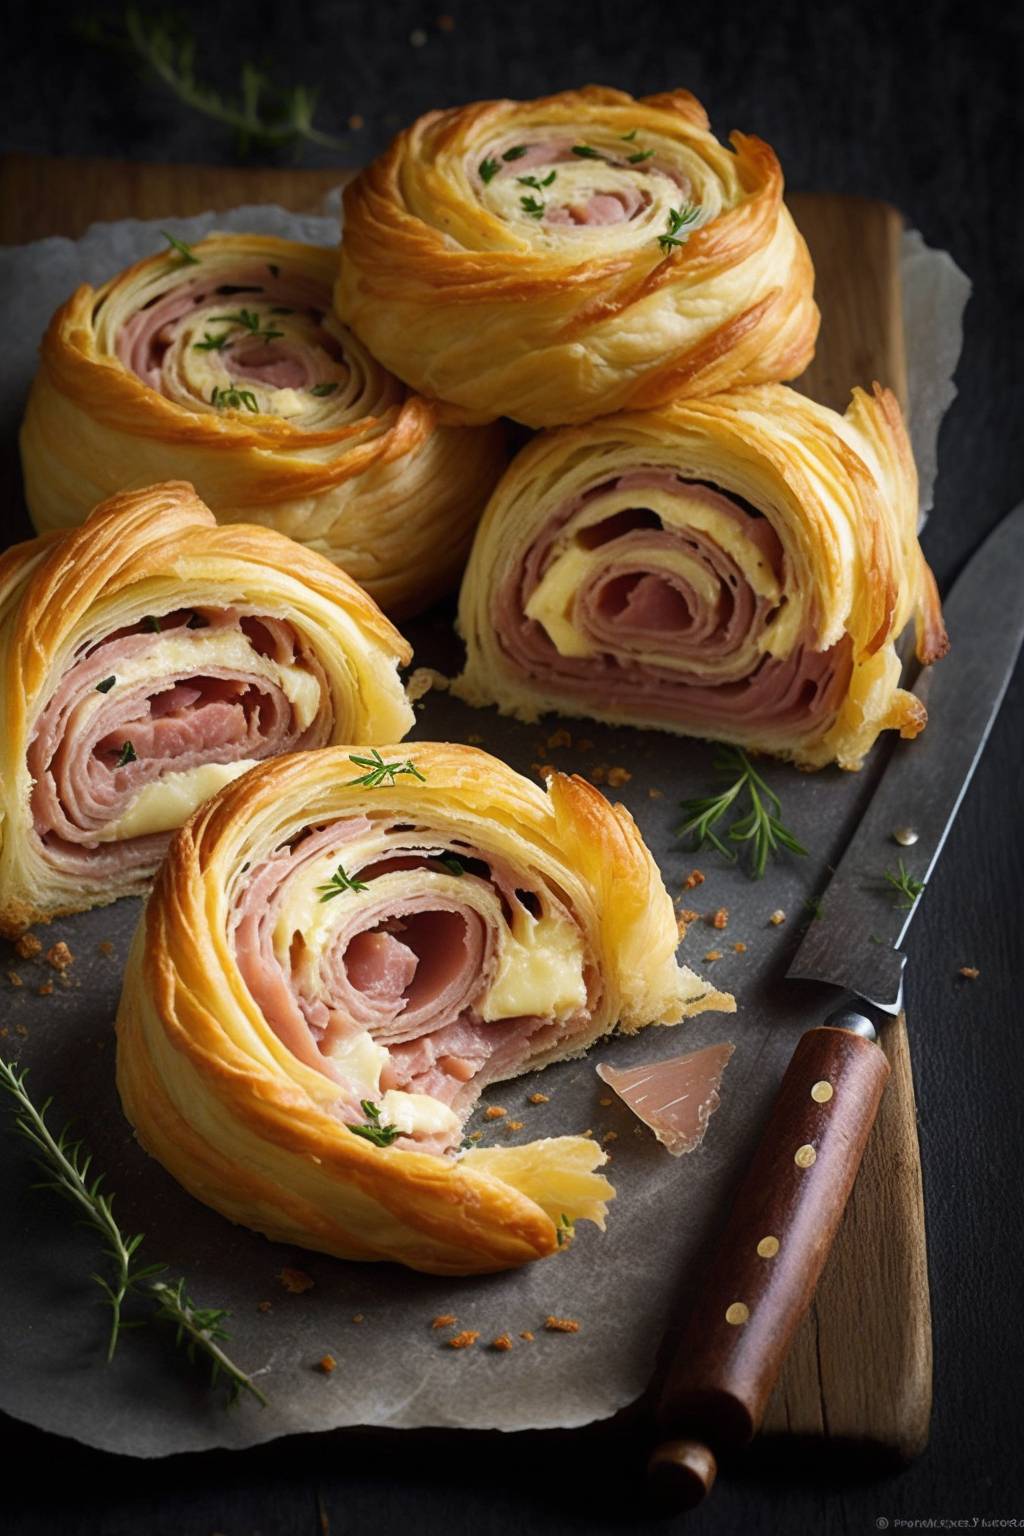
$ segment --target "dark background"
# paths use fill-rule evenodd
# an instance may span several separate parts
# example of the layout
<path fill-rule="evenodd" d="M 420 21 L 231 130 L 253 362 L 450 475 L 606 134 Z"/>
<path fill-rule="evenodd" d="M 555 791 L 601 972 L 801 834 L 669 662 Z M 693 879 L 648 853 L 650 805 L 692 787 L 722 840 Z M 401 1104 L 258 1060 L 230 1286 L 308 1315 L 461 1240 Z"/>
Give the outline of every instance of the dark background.
<path fill-rule="evenodd" d="M 771 4 L 521 3 L 215 3 L 177 6 L 197 40 L 197 75 L 226 92 L 236 91 L 243 63 L 261 64 L 280 85 L 320 85 L 317 125 L 343 139 L 343 148 L 253 153 L 251 163 L 358 164 L 381 149 L 398 126 L 427 109 L 492 95 L 527 96 L 597 80 L 639 93 L 685 85 L 703 100 L 720 137 L 736 127 L 764 136 L 779 152 L 790 187 L 880 196 L 898 205 L 931 245 L 948 249 L 974 282 L 955 402 L 943 427 L 936 504 L 923 543 L 943 589 L 1024 486 L 1022 400 L 1021 33 L 1012 4 Z M 908 1005 L 918 1091 L 935 1326 L 936 1394 L 931 1447 L 909 1471 L 881 1478 L 834 1470 L 808 1451 L 784 1465 L 753 1455 L 731 1473 L 686 1527 L 691 1533 L 860 1532 L 886 1520 L 1023 1519 L 1021 1177 L 1024 1131 L 1020 988 L 1024 679 L 1018 674 L 908 941 Z M 25 1536 L 340 1536 L 354 1531 L 454 1536 L 650 1530 L 638 1500 L 642 1437 L 626 1428 L 568 1435 L 336 1435 L 284 1441 L 242 1454 L 207 1454 L 148 1464 L 110 1458 L 4 1420 L 0 1524 Z M 231 133 L 179 104 L 123 50 L 89 41 L 120 9 L 13 4 L 0 64 L 6 150 L 225 163 L 238 155 Z M 956 981 L 963 963 L 981 968 L 975 985 Z"/>

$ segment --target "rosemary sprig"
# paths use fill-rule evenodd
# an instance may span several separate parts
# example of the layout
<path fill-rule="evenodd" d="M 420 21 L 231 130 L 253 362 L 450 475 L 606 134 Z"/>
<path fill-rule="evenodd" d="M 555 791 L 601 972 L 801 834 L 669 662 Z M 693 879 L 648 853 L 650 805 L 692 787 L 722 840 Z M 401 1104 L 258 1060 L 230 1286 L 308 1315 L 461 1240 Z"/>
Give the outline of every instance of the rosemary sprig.
<path fill-rule="evenodd" d="M 171 248 L 181 259 L 181 265 L 200 264 L 200 259 L 194 253 L 192 247 L 164 230 L 159 231 L 168 242 Z"/>
<path fill-rule="evenodd" d="M 520 198 L 520 203 L 523 210 L 530 218 L 540 219 L 545 211 L 545 204 L 541 201 L 531 196 L 527 195 Z"/>
<path fill-rule="evenodd" d="M 335 149 L 344 147 L 344 141 L 317 129 L 313 121 L 318 92 L 306 86 L 279 87 L 249 61 L 241 64 L 238 94 L 234 97 L 224 96 L 197 78 L 195 67 L 196 39 L 179 20 L 136 6 L 126 6 L 120 26 L 107 27 L 101 20 L 87 23 L 79 29 L 89 42 L 134 55 L 143 68 L 155 75 L 182 104 L 234 130 L 240 152 L 247 153 L 252 145 L 284 146 L 304 140 Z"/>
<path fill-rule="evenodd" d="M 658 243 L 664 253 L 670 254 L 673 249 L 682 245 L 685 241 L 680 237 L 680 232 L 688 229 L 694 224 L 701 210 L 698 205 L 688 203 L 681 209 L 669 209 L 666 232 L 658 236 Z"/>
<path fill-rule="evenodd" d="M 884 870 L 884 877 L 888 884 L 904 897 L 904 900 L 894 903 L 900 910 L 910 910 L 924 890 L 926 882 L 913 877 L 907 870 L 901 857 L 896 871 Z"/>
<path fill-rule="evenodd" d="M 727 845 L 714 829 L 734 807 L 738 809 L 743 795 L 747 797 L 750 808 L 730 825 L 725 835 L 731 844 L 751 842 L 753 851 L 751 877 L 763 877 L 768 858 L 785 849 L 802 856 L 808 852 L 780 820 L 781 804 L 779 798 L 752 766 L 745 753 L 734 747 L 725 747 L 718 753 L 714 766 L 717 773 L 734 775 L 733 781 L 718 794 L 684 800 L 682 804 L 684 819 L 675 830 L 677 837 L 692 835 L 694 852 L 709 842 L 732 863 L 736 861 L 738 850 Z"/>
<path fill-rule="evenodd" d="M 398 775 L 413 775 L 422 782 L 426 782 L 426 777 L 410 759 L 397 763 L 385 763 L 377 748 L 373 748 L 370 758 L 351 754 L 349 759 L 353 764 L 366 770 L 362 776 L 346 781 L 350 785 L 360 785 L 366 787 L 377 787 L 381 785 L 393 786 Z"/>
<path fill-rule="evenodd" d="M 98 1232 L 113 1268 L 112 1276 L 93 1275 L 113 1313 L 106 1360 L 112 1360 L 121 1331 L 130 1325 L 123 1318 L 124 1302 L 134 1294 L 156 1303 L 155 1318 L 169 1320 L 177 1326 L 176 1341 L 184 1344 L 190 1361 L 200 1352 L 210 1361 L 212 1381 L 226 1377 L 233 1400 L 245 1389 L 265 1406 L 268 1400 L 251 1379 L 219 1346 L 229 1338 L 222 1325 L 228 1315 L 223 1309 L 200 1309 L 187 1297 L 182 1278 L 173 1283 L 159 1277 L 167 1271 L 163 1264 L 140 1265 L 136 1256 L 145 1236 L 141 1234 L 123 1234 L 113 1214 L 113 1197 L 102 1192 L 103 1175 L 90 1177 L 92 1159 L 80 1140 L 72 1140 L 67 1126 L 55 1137 L 45 1121 L 52 1100 L 48 1099 L 37 1108 L 26 1087 L 27 1068 L 19 1071 L 0 1056 L 0 1085 L 14 1102 L 14 1130 L 30 1143 L 46 1179 L 37 1187 L 50 1189 L 77 1206 L 84 1224 Z"/>
<path fill-rule="evenodd" d="M 215 385 L 210 396 L 211 404 L 219 409 L 226 408 L 241 409 L 243 407 L 253 413 L 259 414 L 259 407 L 255 394 L 251 391 L 233 387 L 221 388 Z"/>
<path fill-rule="evenodd" d="M 381 1113 L 379 1107 L 372 1101 L 365 1099 L 360 1101 L 363 1112 L 366 1117 L 366 1123 L 360 1124 L 349 1123 L 347 1129 L 378 1146 L 385 1147 L 391 1145 L 402 1133 L 396 1126 L 381 1123 Z"/>
<path fill-rule="evenodd" d="M 130 740 L 126 740 L 122 745 L 117 760 L 116 766 L 121 767 L 125 766 L 137 760 L 137 754 L 133 744 Z"/>
<path fill-rule="evenodd" d="M 321 904 L 346 891 L 362 892 L 368 889 L 367 884 L 347 874 L 342 864 L 339 865 L 326 884 L 318 886 L 317 890 L 324 893 L 320 898 Z"/>

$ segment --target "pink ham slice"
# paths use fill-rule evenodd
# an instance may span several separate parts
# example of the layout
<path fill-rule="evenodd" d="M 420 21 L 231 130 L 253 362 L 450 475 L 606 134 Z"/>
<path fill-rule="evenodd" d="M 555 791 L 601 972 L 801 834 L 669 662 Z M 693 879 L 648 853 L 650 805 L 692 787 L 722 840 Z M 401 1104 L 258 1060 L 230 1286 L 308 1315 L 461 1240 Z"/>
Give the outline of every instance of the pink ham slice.
<path fill-rule="evenodd" d="M 596 192 L 587 199 L 574 201 L 568 204 L 549 206 L 545 216 L 546 223 L 559 225 L 594 226 L 607 226 L 627 222 L 649 203 L 649 198 L 638 189 L 629 188 L 613 192 Z"/>
<path fill-rule="evenodd" d="M 654 1133 L 673 1157 L 694 1151 L 703 1140 L 710 1117 L 719 1106 L 721 1078 L 734 1050 L 732 1043 L 718 1043 L 688 1054 L 637 1067 L 621 1070 L 602 1064 L 597 1065 L 597 1074 Z"/>
<path fill-rule="evenodd" d="M 697 734 L 729 735 L 732 729 L 821 732 L 837 711 L 849 687 L 853 654 L 847 637 L 826 651 L 817 651 L 808 632 L 783 659 L 763 654 L 751 671 L 744 651 L 770 628 L 778 610 L 753 591 L 733 557 L 707 532 L 696 528 L 669 529 L 644 506 L 644 491 L 683 492 L 733 521 L 779 579 L 784 575 L 784 551 L 770 522 L 719 490 L 666 469 L 639 470 L 589 487 L 560 509 L 518 564 L 509 570 L 496 593 L 494 624 L 497 640 L 510 665 L 562 699 L 565 710 L 637 713 Z M 541 624 L 526 617 L 525 609 L 553 557 L 560 532 L 585 506 L 610 491 L 636 493 L 636 507 L 580 529 L 579 543 L 607 552 L 607 560 L 575 596 L 574 616 L 597 653 L 584 657 L 562 657 Z M 660 552 L 679 552 L 699 562 L 718 585 L 716 603 L 705 604 L 683 576 L 656 566 Z M 660 652 L 664 660 L 649 660 L 651 651 Z"/>

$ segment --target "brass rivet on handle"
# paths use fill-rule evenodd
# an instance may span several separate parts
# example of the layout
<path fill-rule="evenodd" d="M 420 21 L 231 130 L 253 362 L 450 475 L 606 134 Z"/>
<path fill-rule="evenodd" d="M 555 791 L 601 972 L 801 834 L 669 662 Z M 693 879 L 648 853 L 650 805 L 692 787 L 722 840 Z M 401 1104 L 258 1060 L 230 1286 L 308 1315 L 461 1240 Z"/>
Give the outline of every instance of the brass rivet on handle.
<path fill-rule="evenodd" d="M 832 1084 L 826 1080 L 820 1080 L 814 1084 L 811 1090 L 811 1096 L 814 1101 L 822 1104 L 828 1102 L 833 1096 L 834 1090 Z"/>
<path fill-rule="evenodd" d="M 794 1161 L 797 1166 L 803 1169 L 808 1168 L 813 1165 L 816 1160 L 816 1152 L 813 1146 L 809 1144 L 805 1144 L 798 1148 L 794 1156 Z"/>
<path fill-rule="evenodd" d="M 725 1320 L 731 1325 L 738 1326 L 744 1324 L 748 1321 L 750 1314 L 748 1306 L 742 1302 L 734 1302 L 726 1309 Z"/>
<path fill-rule="evenodd" d="M 757 1254 L 763 1258 L 773 1258 L 779 1251 L 780 1246 L 778 1238 L 772 1235 L 764 1236 L 758 1243 L 756 1250 Z"/>

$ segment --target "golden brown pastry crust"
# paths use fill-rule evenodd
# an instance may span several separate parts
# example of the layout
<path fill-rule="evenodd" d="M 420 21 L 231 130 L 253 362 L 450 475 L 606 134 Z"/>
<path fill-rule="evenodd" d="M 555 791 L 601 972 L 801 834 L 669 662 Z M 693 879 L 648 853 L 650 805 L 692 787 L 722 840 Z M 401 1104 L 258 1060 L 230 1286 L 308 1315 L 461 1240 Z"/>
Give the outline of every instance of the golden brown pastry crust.
<path fill-rule="evenodd" d="M 781 385 L 762 385 L 545 434 L 519 454 L 498 486 L 479 529 L 460 597 L 460 626 L 467 645 L 467 665 L 453 690 L 464 698 L 531 721 L 546 710 L 711 737 L 789 757 L 800 765 L 857 767 L 883 728 L 914 737 L 926 723 L 921 701 L 898 687 L 900 666 L 894 642 L 914 617 L 921 661 L 938 659 L 947 645 L 935 583 L 917 541 L 917 475 L 897 402 L 889 390 L 855 391 L 844 417 Z M 689 617 L 677 634 L 593 630 L 600 584 L 656 576 L 683 593 Z M 715 682 L 732 687 L 758 677 L 767 708 L 767 664 L 781 664 L 776 693 L 791 701 L 799 678 L 806 675 L 824 702 L 802 713 L 790 704 L 757 717 L 754 690 L 716 715 Z M 717 646 L 724 632 L 710 605 L 728 620 L 747 587 L 754 593 L 748 627 L 728 641 L 725 662 Z M 597 542 L 596 531 L 613 515 L 629 521 L 617 526 L 622 542 Z M 688 684 L 703 688 L 704 713 L 694 695 L 674 705 L 672 689 Z M 602 665 L 610 655 L 626 668 L 619 686 Z M 688 630 L 710 617 L 709 635 L 700 642 L 687 640 Z M 720 552 L 709 557 L 686 539 L 705 539 Z M 731 497 L 752 508 L 752 515 L 723 503 Z"/>
<path fill-rule="evenodd" d="M 0 932 L 14 933 L 32 923 L 145 891 L 162 854 L 162 846 L 136 868 L 98 872 L 54 869 L 46 858 L 34 823 L 29 752 L 46 710 L 78 664 L 95 667 L 102 643 L 145 622 L 154 629 L 146 656 L 131 663 L 137 686 L 167 687 L 181 672 L 179 663 L 166 660 L 182 632 L 162 633 L 159 616 L 189 608 L 217 612 L 232 609 L 284 622 L 321 669 L 313 714 L 324 719 L 325 738 L 370 741 L 381 735 L 402 735 L 414 718 L 397 670 L 411 661 L 411 649 L 366 592 L 329 561 L 268 528 L 241 523 L 220 527 L 189 484 L 172 482 L 112 498 L 94 510 L 80 529 L 48 534 L 9 549 L 0 559 L 0 657 L 3 663 L 3 688 L 0 694 Z M 97 689 L 98 677 L 70 699 L 78 715 L 118 699 L 117 687 Z M 80 718 L 56 736 L 54 750 L 65 752 L 82 726 Z M 191 631 L 198 659 L 206 656 L 203 641 L 209 630 Z"/>
<path fill-rule="evenodd" d="M 333 1108 L 339 1103 L 339 1082 L 291 1052 L 273 1030 L 242 976 L 233 928 L 233 904 L 262 861 L 310 826 L 323 827 L 347 816 L 417 821 L 468 837 L 493 859 L 511 858 L 558 886 L 575 915 L 600 978 L 601 1001 L 584 1035 L 528 1065 L 575 1053 L 619 1022 L 624 1030 L 734 1003 L 674 962 L 676 934 L 671 901 L 631 818 L 579 779 L 553 776 L 547 793 L 487 755 L 468 747 L 419 743 L 379 748 L 384 761 L 411 759 L 424 777 L 403 776 L 376 789 L 354 784 L 350 749 L 337 747 L 262 764 L 205 805 L 174 839 L 131 950 L 118 1019 L 118 1082 L 125 1110 L 144 1146 L 202 1201 L 271 1237 L 353 1259 L 390 1259 L 436 1273 L 473 1273 L 512 1267 L 555 1250 L 560 1216 L 602 1222 L 611 1187 L 595 1171 L 606 1159 L 591 1139 L 578 1136 L 466 1152 L 457 1161 L 410 1148 L 374 1145 L 351 1132 Z"/>
<path fill-rule="evenodd" d="M 616 90 L 593 86 L 529 102 L 493 101 L 424 115 L 345 189 L 345 238 L 336 293 L 337 311 L 385 364 L 421 392 L 484 418 L 505 414 L 534 428 L 576 422 L 616 410 L 654 406 L 674 397 L 704 395 L 735 385 L 795 378 L 811 360 L 818 323 L 810 258 L 782 200 L 783 177 L 773 150 L 756 138 L 734 133 L 732 152 L 716 142 L 699 101 L 682 89 L 638 100 Z M 674 229 L 671 209 L 686 216 L 673 245 L 659 241 Z M 517 179 L 526 166 L 531 191 Z"/>
<path fill-rule="evenodd" d="M 275 528 L 338 563 L 392 614 L 409 614 L 449 589 L 461 568 L 476 519 L 505 461 L 501 428 L 467 429 L 439 425 L 437 407 L 406 391 L 330 313 L 313 326 L 307 300 L 329 310 L 338 252 L 266 236 L 213 235 L 192 247 L 197 263 L 185 265 L 173 249 L 147 258 L 96 289 L 84 284 L 54 315 L 42 343 L 40 368 L 30 394 L 21 440 L 26 494 L 34 524 L 41 532 L 75 525 L 105 496 L 172 477 L 190 479 L 221 522 L 257 522 Z M 130 352 L 127 327 L 145 325 L 144 305 L 165 304 L 192 283 L 226 282 L 241 276 L 267 283 L 267 293 L 215 296 L 171 321 L 171 344 L 159 365 L 159 388 L 128 367 L 117 350 Z M 255 341 L 272 331 L 327 392 L 279 387 L 228 370 L 247 333 L 236 323 L 228 349 L 203 344 L 230 334 L 221 315 L 238 314 L 237 306 L 256 323 Z M 246 388 L 259 412 L 242 403 L 218 409 L 209 396 L 231 384 Z M 273 302 L 290 290 L 299 296 L 289 307 Z"/>

